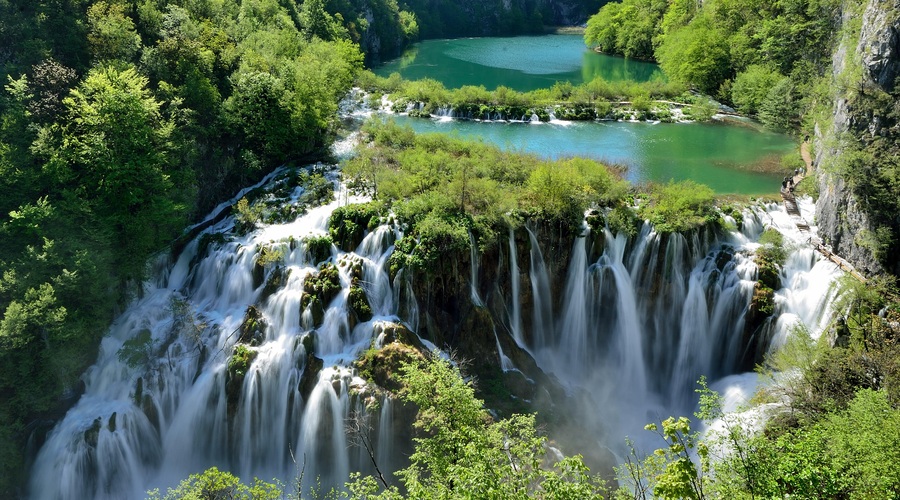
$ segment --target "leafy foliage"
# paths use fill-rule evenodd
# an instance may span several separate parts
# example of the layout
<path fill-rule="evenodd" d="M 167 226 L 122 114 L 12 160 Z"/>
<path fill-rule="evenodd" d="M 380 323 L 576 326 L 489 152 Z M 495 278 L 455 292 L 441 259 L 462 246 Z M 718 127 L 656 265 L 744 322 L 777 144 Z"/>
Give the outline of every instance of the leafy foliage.
<path fill-rule="evenodd" d="M 268 483 L 255 478 L 253 484 L 248 486 L 242 483 L 239 478 L 228 472 L 221 471 L 215 466 L 199 474 L 193 474 L 174 488 L 169 488 L 163 497 L 158 490 L 149 491 L 148 500 L 170 500 L 193 499 L 216 500 L 277 500 L 283 498 L 283 485 L 275 483 Z"/>
<path fill-rule="evenodd" d="M 584 42 L 605 52 L 658 61 L 669 78 L 736 105 L 743 113 L 758 114 L 767 125 L 788 130 L 797 129 L 803 114 L 817 102 L 810 91 L 814 80 L 827 78 L 830 71 L 830 58 L 838 38 L 836 28 L 840 3 L 830 0 L 805 0 L 798 2 L 780 2 L 761 0 L 740 3 L 729 0 L 714 0 L 700 3 L 687 0 L 660 2 L 656 0 L 624 0 L 606 4 L 588 21 Z"/>
<path fill-rule="evenodd" d="M 438 81 L 430 79 L 404 81 L 396 73 L 386 78 L 363 71 L 357 83 L 367 91 L 386 94 L 393 100 L 392 108 L 393 112 L 408 112 L 410 116 L 427 117 L 439 108 L 450 107 L 457 116 L 475 119 L 529 119 L 534 115 L 544 121 L 549 120 L 551 110 L 559 119 L 582 120 L 630 118 L 629 111 L 639 111 L 641 119 L 672 120 L 664 113 L 672 106 L 683 107 L 687 113 L 703 101 L 688 93 L 684 84 L 660 79 L 644 82 L 622 81 L 608 81 L 600 77 L 577 86 L 567 82 L 558 82 L 551 88 L 520 92 L 501 86 L 490 92 L 483 86 L 464 86 L 457 89 L 447 89 Z M 697 119 L 705 119 L 703 114 L 696 113 Z"/>
<path fill-rule="evenodd" d="M 532 498 L 561 499 L 594 497 L 605 491 L 603 481 L 591 475 L 579 456 L 563 458 L 551 467 L 545 466 L 546 438 L 537 434 L 533 415 L 517 415 L 505 420 L 493 421 L 474 394 L 472 386 L 463 380 L 457 368 L 435 354 L 429 361 L 406 363 L 401 370 L 400 398 L 419 407 L 414 426 L 421 433 L 415 439 L 415 448 L 409 467 L 397 473 L 410 498 L 454 498 L 462 496 L 477 498 Z M 348 486 L 351 498 L 386 499 L 402 498 L 394 486 L 379 493 L 374 478 L 358 478 Z"/>
<path fill-rule="evenodd" d="M 678 182 L 671 181 L 667 184 L 653 187 L 648 201 L 640 207 L 640 215 L 651 222 L 659 232 L 680 232 L 692 229 L 715 220 L 717 215 L 713 205 L 714 195 L 711 189 L 689 180 Z"/>

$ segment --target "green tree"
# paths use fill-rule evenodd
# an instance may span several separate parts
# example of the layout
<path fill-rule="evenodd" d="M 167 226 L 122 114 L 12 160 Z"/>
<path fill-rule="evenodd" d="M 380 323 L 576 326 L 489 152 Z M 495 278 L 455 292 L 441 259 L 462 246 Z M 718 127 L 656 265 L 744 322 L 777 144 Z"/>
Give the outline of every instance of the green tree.
<path fill-rule="evenodd" d="M 119 59 L 127 61 L 134 59 L 141 47 L 141 40 L 135 29 L 132 19 L 125 14 L 124 6 L 117 3 L 108 3 L 104 1 L 100 1 L 93 4 L 88 10 L 87 18 L 90 28 L 88 40 L 96 60 Z"/>
<path fill-rule="evenodd" d="M 695 17 L 691 23 L 668 34 L 656 52 L 657 59 L 663 69 L 669 77 L 693 86 L 703 92 L 710 94 L 716 91 L 719 87 L 730 75 L 730 66 L 729 49 L 726 35 L 712 20 L 705 16 Z"/>
<path fill-rule="evenodd" d="M 193 474 L 174 488 L 169 488 L 163 497 L 158 490 L 148 491 L 148 500 L 278 500 L 284 498 L 282 486 L 276 483 L 268 483 L 255 478 L 252 485 L 247 485 L 241 482 L 239 478 L 228 472 L 221 471 L 215 466 L 199 474 Z"/>
<path fill-rule="evenodd" d="M 169 156 L 173 124 L 165 120 L 160 113 L 160 105 L 147 90 L 147 79 L 139 75 L 133 66 L 120 70 L 110 66 L 101 66 L 91 71 L 84 80 L 64 101 L 68 120 L 62 125 L 54 125 L 36 144 L 36 149 L 48 159 L 46 169 L 58 187 L 73 186 L 74 194 L 87 202 L 120 243 L 118 258 L 119 269 L 127 276 L 142 277 L 144 259 L 181 225 L 183 209 L 173 191 L 172 172 Z"/>
<path fill-rule="evenodd" d="M 429 361 L 404 365 L 401 370 L 401 399 L 419 407 L 414 426 L 421 434 L 414 439 L 415 447 L 409 467 L 397 473 L 410 498 L 490 498 L 505 499 L 528 498 L 561 499 L 596 497 L 605 491 L 603 481 L 591 475 L 579 456 L 561 459 L 551 469 L 543 465 L 546 449 L 546 438 L 536 433 L 534 415 L 516 415 L 506 420 L 494 421 L 483 407 L 483 402 L 475 398 L 472 386 L 463 380 L 457 367 L 440 357 L 436 351 Z M 348 486 L 352 498 L 399 499 L 397 488 L 388 488 L 378 496 L 374 478 L 358 479 Z"/>
<path fill-rule="evenodd" d="M 714 203 L 714 194 L 710 188 L 690 180 L 679 182 L 671 181 L 667 184 L 653 187 L 649 201 L 640 207 L 641 216 L 651 221 L 659 232 L 678 232 L 691 229 L 712 221 L 715 217 Z"/>
<path fill-rule="evenodd" d="M 767 99 L 772 89 L 783 77 L 776 71 L 766 66 L 760 65 L 751 65 L 745 70 L 739 73 L 735 78 L 731 88 L 731 97 L 732 101 L 740 112 L 748 114 L 756 114 Z"/>

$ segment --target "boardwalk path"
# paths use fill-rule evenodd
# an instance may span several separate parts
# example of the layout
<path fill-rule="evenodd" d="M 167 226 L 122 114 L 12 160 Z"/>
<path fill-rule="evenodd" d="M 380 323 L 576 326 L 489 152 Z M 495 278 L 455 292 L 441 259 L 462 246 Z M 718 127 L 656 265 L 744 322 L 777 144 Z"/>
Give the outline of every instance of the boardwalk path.
<path fill-rule="evenodd" d="M 790 215 L 799 230 L 804 234 L 810 234 L 808 242 L 814 245 L 816 250 L 826 258 L 837 265 L 843 270 L 861 282 L 866 284 L 866 278 L 861 275 L 849 262 L 831 251 L 830 247 L 826 246 L 822 242 L 815 234 L 811 234 L 808 222 L 803 219 L 802 215 L 797 205 L 792 189 L 781 188 L 781 194 L 786 212 Z M 801 156 L 805 164 L 805 170 L 801 172 L 795 173 L 792 179 L 792 185 L 796 186 L 813 168 L 808 141 L 804 141 L 801 145 Z"/>

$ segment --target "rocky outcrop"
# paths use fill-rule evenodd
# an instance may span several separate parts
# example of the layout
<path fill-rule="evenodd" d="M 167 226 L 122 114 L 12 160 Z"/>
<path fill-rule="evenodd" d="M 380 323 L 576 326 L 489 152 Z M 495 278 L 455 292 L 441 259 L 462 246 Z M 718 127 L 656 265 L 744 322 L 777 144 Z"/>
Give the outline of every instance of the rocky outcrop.
<path fill-rule="evenodd" d="M 869 79 L 887 92 L 892 92 L 895 87 L 897 78 L 900 73 L 900 19 L 897 15 L 900 10 L 900 0 L 871 0 L 865 10 L 858 48 Z"/>
<path fill-rule="evenodd" d="M 816 208 L 816 220 L 822 240 L 864 274 L 878 274 L 884 272 L 898 272 L 896 263 L 891 269 L 892 256 L 896 255 L 898 215 L 874 194 L 872 185 L 879 183 L 877 160 L 884 154 L 872 146 L 896 149 L 897 123 L 892 111 L 876 100 L 894 93 L 900 69 L 900 0 L 869 0 L 864 11 L 858 40 L 845 40 L 836 50 L 833 57 L 833 72 L 836 82 L 852 77 L 853 87 L 838 93 L 835 98 L 831 123 L 818 123 L 816 130 L 816 162 L 820 194 Z M 847 176 L 846 157 L 853 149 L 870 152 L 871 156 L 860 160 L 863 164 L 852 167 L 857 173 L 857 180 Z M 888 230 L 893 233 L 893 248 L 885 248 L 884 237 L 879 241 L 875 236 Z M 852 14 L 845 12 L 843 22 L 847 25 Z M 875 190 L 884 188 L 876 185 Z"/>

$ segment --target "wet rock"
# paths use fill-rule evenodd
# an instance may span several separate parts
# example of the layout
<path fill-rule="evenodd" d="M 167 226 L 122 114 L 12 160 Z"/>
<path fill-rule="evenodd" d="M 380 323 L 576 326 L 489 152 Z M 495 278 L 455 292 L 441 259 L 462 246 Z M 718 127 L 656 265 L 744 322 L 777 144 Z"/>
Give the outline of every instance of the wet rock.
<path fill-rule="evenodd" d="M 290 275 L 290 269 L 287 269 L 283 266 L 276 266 L 269 274 L 264 287 L 260 295 L 259 301 L 262 302 L 282 288 Z"/>
<path fill-rule="evenodd" d="M 315 350 L 317 338 L 316 333 L 312 332 L 303 337 L 301 341 L 306 354 L 305 358 L 303 359 L 302 372 L 298 386 L 298 390 L 304 399 L 308 398 L 318 381 L 319 375 L 324 365 L 324 360 L 315 356 Z"/>
<path fill-rule="evenodd" d="M 85 430 L 83 436 L 86 443 L 91 447 L 96 448 L 99 439 L 99 435 L 101 428 L 102 421 L 100 417 L 97 417 L 89 428 Z"/>
<path fill-rule="evenodd" d="M 239 343 L 255 346 L 260 345 L 264 339 L 267 324 L 262 314 L 256 306 L 251 305 L 247 309 L 244 316 L 244 320 L 240 327 L 240 335 L 238 339 Z"/>

